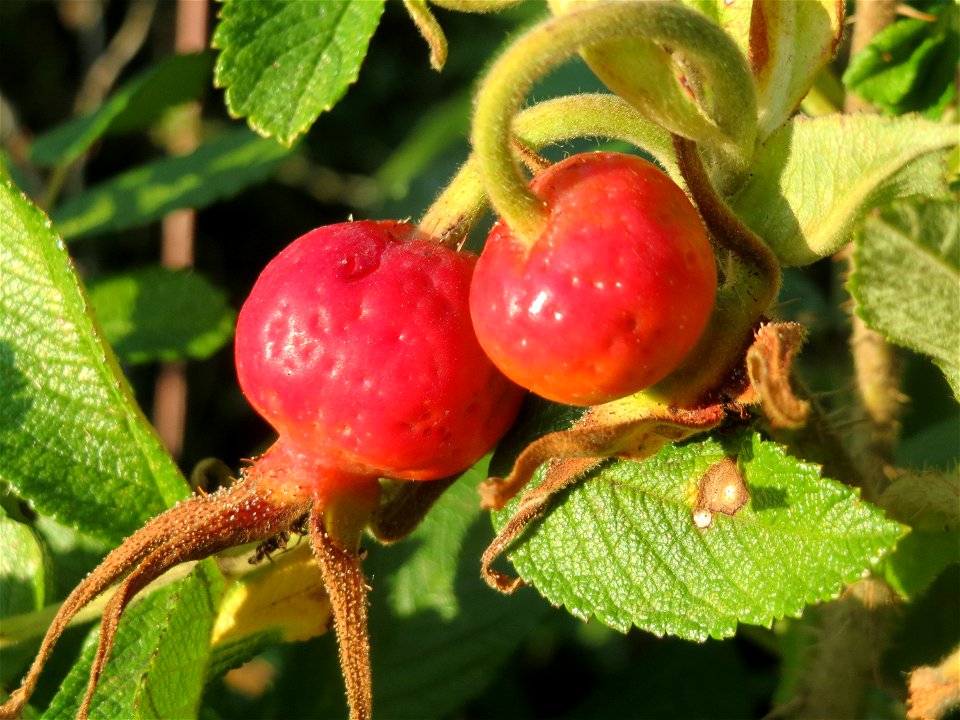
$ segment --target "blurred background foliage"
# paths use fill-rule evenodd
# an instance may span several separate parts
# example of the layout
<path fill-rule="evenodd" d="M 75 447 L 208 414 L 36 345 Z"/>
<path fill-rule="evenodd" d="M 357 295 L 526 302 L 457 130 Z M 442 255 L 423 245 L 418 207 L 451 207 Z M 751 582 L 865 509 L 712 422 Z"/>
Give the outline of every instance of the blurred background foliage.
<path fill-rule="evenodd" d="M 290 153 L 279 151 L 263 174 L 199 210 L 194 233 L 193 277 L 203 278 L 204 288 L 184 291 L 213 314 L 206 338 L 185 364 L 189 401 L 177 460 L 186 475 L 206 457 L 222 458 L 230 467 L 266 448 L 272 432 L 246 404 L 235 381 L 229 323 L 263 266 L 287 243 L 314 227 L 353 218 L 419 218 L 466 157 L 471 100 L 477 77 L 509 35 L 547 12 L 537 0 L 497 15 L 471 15 L 434 10 L 450 41 L 450 56 L 442 73 L 429 69 L 427 49 L 400 2 L 390 1 L 355 84 L 332 112 L 325 113 Z M 418 655 L 416 646 L 390 661 L 390 643 L 383 643 L 384 667 L 406 665 L 410 680 L 403 693 L 375 674 L 385 694 L 420 696 L 428 704 L 386 704 L 411 718 L 435 708 L 438 715 L 462 718 L 525 717 L 760 717 L 788 693 L 790 662 L 781 663 L 784 636 L 809 645 L 798 620 L 792 630 L 745 628 L 734 639 L 700 645 L 634 631 L 622 636 L 596 623 L 582 624 L 563 611 L 552 611 L 529 589 L 510 599 L 496 598 L 500 619 L 488 632 L 514 636 L 499 668 L 477 677 L 464 676 L 465 689 L 446 700 L 416 686 Z M 34 200 L 53 213 L 87 190 L 177 151 L 176 138 L 183 123 L 199 122 L 201 144 L 245 127 L 227 116 L 221 91 L 214 89 L 209 64 L 204 71 L 198 121 L 191 120 L 189 105 L 166 106 L 130 131 L 118 126 L 69 167 L 50 170 L 31 160 L 31 141 L 63 123 L 102 105 L 104 99 L 175 53 L 177 3 L 170 0 L 3 0 L 0 4 L 0 125 L 5 169 Z M 210 686 L 205 704 L 210 717 L 325 717 L 343 714 L 342 686 L 332 634 L 306 642 L 274 646 L 249 665 Z M 94 232 L 70 242 L 70 249 L 106 326 L 116 326 L 114 341 L 142 408 L 150 415 L 167 352 L 124 337 L 123 289 L 116 276 L 157 265 L 161 257 L 162 225 L 156 221 Z M 813 339 L 800 360 L 806 380 L 836 409 L 842 408 L 848 387 L 835 388 L 837 377 L 848 378 L 847 314 L 840 267 L 828 260 L 786 276 L 780 309 L 784 317 L 807 323 Z M 904 417 L 903 464 L 955 465 L 960 457 L 960 421 L 946 385 L 926 360 L 908 355 L 905 393 L 929 399 L 909 406 Z M 930 651 L 960 635 L 956 603 L 957 572 L 949 571 L 900 620 L 899 637 L 915 639 L 926 618 L 937 617 L 941 635 L 924 640 Z M 53 595 L 61 598 L 107 548 L 48 523 L 44 538 L 59 557 Z M 415 546 L 371 550 L 373 635 L 388 635 L 396 622 L 383 595 L 391 569 Z M 479 579 L 479 554 L 493 533 L 486 520 L 473 523 L 456 584 L 468 594 L 492 594 Z M 601 89 L 582 63 L 570 63 L 538 85 L 531 99 Z M 140 22 L 142 34 L 127 40 L 127 57 L 107 86 L 96 87 L 91 72 L 118 36 Z M 35 700 L 43 707 L 72 661 L 84 633 L 75 628 L 42 681 Z M 906 645 L 893 644 L 883 676 L 892 685 L 901 685 L 903 669 L 932 657 L 904 658 Z M 32 649 L 3 651 L 0 679 L 5 685 L 18 678 Z M 872 716 L 897 717 L 896 692 L 877 697 Z M 164 306 L 159 299 L 147 307 L 179 320 L 192 316 L 190 304 Z M 181 282 L 160 286 L 159 298 L 175 295 Z M 205 4 L 209 29 L 215 25 L 217 4 Z M 429 653 L 429 624 L 417 631 Z M 185 79 L 178 77 L 165 91 L 176 95 Z M 5 506 L 11 516 L 30 509 Z M 124 342 L 135 348 L 124 356 Z"/>

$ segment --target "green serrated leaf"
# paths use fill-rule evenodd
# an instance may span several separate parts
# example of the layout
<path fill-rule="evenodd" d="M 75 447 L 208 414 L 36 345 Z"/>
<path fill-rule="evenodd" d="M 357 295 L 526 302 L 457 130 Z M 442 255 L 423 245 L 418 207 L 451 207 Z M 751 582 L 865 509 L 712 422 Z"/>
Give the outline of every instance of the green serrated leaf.
<path fill-rule="evenodd" d="M 63 236 L 68 240 L 147 224 L 174 210 L 182 208 L 201 208 L 233 195 L 250 185 L 264 181 L 290 152 L 273 141 L 260 138 L 243 128 L 207 142 L 190 154 L 163 159 L 137 168 L 72 197 L 52 210 L 51 215 Z"/>
<path fill-rule="evenodd" d="M 89 287 L 90 299 L 105 334 L 121 361 L 132 364 L 154 361 L 169 361 L 186 358 L 203 359 L 220 349 L 232 336 L 235 314 L 227 303 L 225 293 L 212 285 L 201 274 L 158 267 L 147 267 L 93 283 Z"/>
<path fill-rule="evenodd" d="M 186 493 L 186 483 L 141 412 L 111 350 L 101 340 L 85 296 L 61 240 L 52 232 L 50 221 L 11 184 L 0 185 L 0 225 L 4 229 L 0 249 L 0 443 L 0 466 L 3 479 L 40 511 L 95 536 L 118 541 Z"/>
<path fill-rule="evenodd" d="M 151 593 L 128 609 L 120 625 L 109 661 L 100 677 L 91 707 L 90 717 L 119 718 L 184 718 L 196 716 L 204 683 L 210 635 L 215 616 L 215 608 L 222 591 L 223 579 L 212 560 L 200 562 L 187 578 Z M 79 660 L 74 664 L 43 717 L 48 718 L 75 718 L 85 690 L 99 635 L 98 628 L 89 635 Z"/>
<path fill-rule="evenodd" d="M 633 625 L 652 632 L 699 640 L 732 635 L 738 623 L 769 625 L 774 619 L 799 614 L 805 605 L 837 596 L 843 583 L 852 580 L 893 546 L 905 528 L 885 519 L 880 511 L 861 502 L 852 489 L 819 476 L 818 468 L 786 455 L 783 448 L 754 434 L 721 442 L 715 439 L 669 446 L 643 464 L 623 461 L 608 463 L 573 488 L 518 544 L 510 556 L 519 574 L 553 603 L 584 619 L 593 617 L 623 632 Z M 731 454 L 737 454 L 752 499 L 733 516 L 717 513 L 711 528 L 700 531 L 693 522 L 692 510 L 699 480 L 710 466 Z M 494 516 L 500 528 L 512 514 L 511 506 Z"/>
<path fill-rule="evenodd" d="M 213 46 L 221 50 L 215 69 L 215 85 L 226 89 L 226 104 L 233 117 L 246 117 L 254 130 L 288 145 L 308 129 L 321 113 L 332 108 L 356 80 L 370 40 L 380 20 L 385 0 L 327 0 L 323 2 L 305 2 L 294 0 L 230 0 L 221 7 L 219 23 L 213 35 Z"/>
<path fill-rule="evenodd" d="M 904 202 L 896 203 L 869 217 L 856 237 L 855 270 L 850 280 L 850 291 L 857 303 L 856 310 L 868 326 L 880 332 L 893 342 L 929 355 L 943 371 L 952 388 L 956 398 L 960 400 L 960 210 L 954 201 L 937 202 Z"/>
<path fill-rule="evenodd" d="M 154 122 L 166 108 L 197 98 L 208 83 L 213 59 L 210 53 L 175 55 L 164 60 L 127 83 L 113 94 L 94 112 L 58 126 L 36 138 L 30 148 L 30 157 L 35 164 L 42 167 L 69 163 L 80 157 L 93 143 L 106 134 L 117 134 L 137 130 Z"/>
<path fill-rule="evenodd" d="M 804 266 L 836 252 L 848 243 L 855 224 L 871 209 L 901 198 L 918 196 L 940 198 L 947 196 L 943 151 L 960 143 L 958 128 L 909 117 L 889 118 L 867 115 L 842 116 L 834 115 L 811 119 L 797 117 L 772 136 L 758 152 L 748 180 L 729 201 L 736 214 L 771 247 L 785 266 Z"/>
<path fill-rule="evenodd" d="M 875 36 L 867 47 L 852 59 L 842 78 L 846 87 L 887 112 L 898 115 L 913 111 L 927 111 L 928 116 L 937 118 L 956 94 L 956 69 L 960 56 L 960 16 L 954 3 L 947 3 L 930 9 L 933 20 L 904 18 L 888 26 Z"/>

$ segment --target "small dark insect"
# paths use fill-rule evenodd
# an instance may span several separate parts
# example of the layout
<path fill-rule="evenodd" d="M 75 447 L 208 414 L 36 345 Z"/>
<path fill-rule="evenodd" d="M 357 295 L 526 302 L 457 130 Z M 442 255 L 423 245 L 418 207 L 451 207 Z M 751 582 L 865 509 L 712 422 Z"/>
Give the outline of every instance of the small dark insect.
<path fill-rule="evenodd" d="M 256 548 L 255 553 L 248 561 L 252 566 L 258 564 L 265 559 L 272 561 L 272 553 L 286 549 L 291 533 L 297 536 L 297 543 L 309 533 L 307 525 L 309 516 L 306 514 L 293 523 L 288 530 L 279 533 L 261 542 Z"/>
<path fill-rule="evenodd" d="M 265 559 L 272 561 L 271 554 L 277 551 L 286 549 L 289 536 L 289 532 L 283 531 L 263 541 L 256 547 L 255 554 L 247 561 L 252 565 L 258 564 Z"/>

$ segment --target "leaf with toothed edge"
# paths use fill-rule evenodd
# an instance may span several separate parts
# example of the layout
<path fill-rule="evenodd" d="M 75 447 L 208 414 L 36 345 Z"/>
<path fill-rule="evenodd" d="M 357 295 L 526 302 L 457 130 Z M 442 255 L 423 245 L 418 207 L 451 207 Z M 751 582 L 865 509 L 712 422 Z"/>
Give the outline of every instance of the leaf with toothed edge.
<path fill-rule="evenodd" d="M 212 44 L 221 51 L 215 67 L 215 84 L 226 89 L 226 105 L 233 116 L 246 116 L 251 127 L 264 136 L 273 137 L 288 146 L 309 128 L 321 113 L 333 107 L 356 80 L 370 40 L 379 22 L 385 0 L 326 0 L 322 2 L 284 2 L 280 0 L 259 0 L 255 3 L 233 0 L 222 5 Z"/>
<path fill-rule="evenodd" d="M 593 617 L 625 633 L 632 625 L 659 635 L 668 634 L 694 640 L 732 636 L 739 622 L 768 626 L 775 619 L 799 614 L 806 604 L 830 599 L 897 543 L 906 528 L 885 518 L 879 510 L 861 501 L 854 490 L 819 475 L 819 467 L 788 456 L 782 447 L 750 432 L 668 446 L 643 463 L 620 461 L 606 463 L 557 499 L 544 519 L 528 528 L 509 555 L 519 575 L 550 601 L 583 619 Z M 717 514 L 708 530 L 697 529 L 692 516 L 699 480 L 714 463 L 736 454 L 752 499 L 733 516 Z M 500 530 L 516 508 L 517 499 L 493 517 Z"/>
<path fill-rule="evenodd" d="M 0 249 L 0 400 L 0 464 L 4 480 L 42 513 L 99 538 L 118 541 L 187 493 L 187 484 L 141 412 L 110 348 L 103 342 L 84 291 L 62 243 L 46 216 L 10 183 L 0 185 L 0 225 L 4 228 Z"/>

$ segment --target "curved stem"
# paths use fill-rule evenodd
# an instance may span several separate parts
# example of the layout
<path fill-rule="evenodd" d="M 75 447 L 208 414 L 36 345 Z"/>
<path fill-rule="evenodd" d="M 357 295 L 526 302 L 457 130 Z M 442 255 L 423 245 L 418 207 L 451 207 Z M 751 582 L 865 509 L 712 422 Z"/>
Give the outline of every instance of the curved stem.
<path fill-rule="evenodd" d="M 403 0 L 403 4 L 415 25 L 427 43 L 430 51 L 430 62 L 431 68 L 439 72 L 443 69 L 447 58 L 448 46 L 444 32 L 428 7 L 426 0 Z"/>
<path fill-rule="evenodd" d="M 683 183 L 669 134 L 657 125 L 647 120 L 634 108 L 616 95 L 599 93 L 560 97 L 530 107 L 515 116 L 512 123 L 512 135 L 535 153 L 548 145 L 585 137 L 600 137 L 625 141 L 649 153 L 663 166 L 675 181 Z M 419 222 L 419 229 L 449 247 L 460 247 L 472 226 L 487 206 L 478 156 L 474 152 Z"/>
<path fill-rule="evenodd" d="M 531 242 L 538 236 L 546 219 L 546 212 L 541 201 L 532 193 L 511 149 L 510 135 L 512 119 L 535 81 L 583 47 L 616 39 L 634 37 L 639 41 L 663 43 L 682 50 L 715 88 L 716 97 L 743 98 L 743 87 L 752 87 L 749 72 L 739 51 L 722 31 L 696 12 L 679 5 L 658 2 L 628 3 L 596 3 L 545 22 L 518 39 L 494 64 L 481 86 L 474 117 L 472 140 L 480 162 L 481 176 L 494 206 L 517 236 Z M 738 101 L 734 114 L 743 115 L 744 102 Z M 724 127 L 731 124 L 732 118 L 724 118 Z"/>
<path fill-rule="evenodd" d="M 449 10 L 473 13 L 483 13 L 498 12 L 518 4 L 524 0 L 430 0 L 434 5 Z"/>
<path fill-rule="evenodd" d="M 680 406 L 702 402 L 705 395 L 717 390 L 743 355 L 763 314 L 775 301 L 780 288 L 781 272 L 777 258 L 761 239 L 744 225 L 716 193 L 703 166 L 695 142 L 673 136 L 680 168 L 712 239 L 717 245 L 734 253 L 739 262 L 729 269 L 725 285 L 720 290 L 708 325 L 695 347 L 671 375 L 642 394 L 653 399 L 664 400 Z"/>
<path fill-rule="evenodd" d="M 742 222 L 716 193 L 703 166 L 696 144 L 684 138 L 674 135 L 673 140 L 680 171 L 696 203 L 701 215 L 713 239 L 721 246 L 735 253 L 740 260 L 749 265 L 767 282 L 768 288 L 762 297 L 756 298 L 757 304 L 764 304 L 764 309 L 776 299 L 780 281 L 780 265 L 775 255 L 759 237 Z"/>

